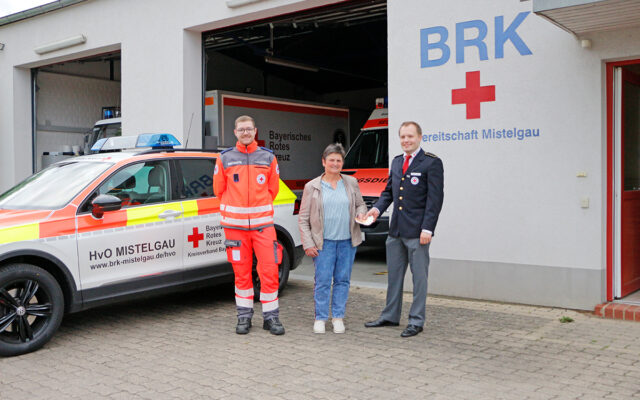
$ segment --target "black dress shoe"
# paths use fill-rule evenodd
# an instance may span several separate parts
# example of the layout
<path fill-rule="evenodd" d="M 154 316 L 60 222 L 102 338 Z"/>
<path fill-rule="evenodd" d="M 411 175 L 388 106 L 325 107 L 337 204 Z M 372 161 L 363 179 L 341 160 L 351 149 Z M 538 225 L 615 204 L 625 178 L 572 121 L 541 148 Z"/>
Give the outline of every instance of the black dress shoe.
<path fill-rule="evenodd" d="M 265 330 L 269 330 L 271 334 L 276 335 L 282 335 L 286 332 L 282 324 L 277 317 L 275 318 L 269 319 L 264 321 L 263 328 Z"/>
<path fill-rule="evenodd" d="M 367 322 L 363 325 L 368 328 L 376 327 L 391 326 L 397 326 L 400 324 L 397 322 L 393 322 L 386 320 L 382 318 L 378 318 L 378 319 L 373 321 Z"/>
<path fill-rule="evenodd" d="M 402 337 L 409 337 L 414 336 L 423 331 L 423 327 L 421 326 L 413 325 L 409 324 L 403 331 L 401 334 Z"/>
<path fill-rule="evenodd" d="M 238 318 L 238 320 L 236 328 L 236 333 L 239 334 L 248 334 L 252 325 L 251 322 L 251 318 L 245 317 L 240 317 L 242 318 Z"/>

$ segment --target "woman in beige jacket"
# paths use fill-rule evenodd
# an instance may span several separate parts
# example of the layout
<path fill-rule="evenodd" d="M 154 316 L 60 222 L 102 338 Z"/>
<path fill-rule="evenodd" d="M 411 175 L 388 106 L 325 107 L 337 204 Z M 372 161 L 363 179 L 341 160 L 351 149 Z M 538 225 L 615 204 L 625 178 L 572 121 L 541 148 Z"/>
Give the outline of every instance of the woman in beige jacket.
<path fill-rule="evenodd" d="M 351 272 L 357 247 L 362 241 L 362 235 L 356 217 L 363 218 L 367 210 L 356 179 L 340 173 L 344 162 L 345 152 L 341 144 L 331 144 L 322 153 L 322 163 L 325 169 L 325 173 L 305 184 L 299 215 L 299 225 L 303 247 L 307 256 L 313 257 L 315 268 L 315 283 L 314 290 L 315 312 L 314 333 L 325 333 L 325 323 L 329 316 L 329 304 L 331 298 L 332 325 L 335 333 L 345 333 L 345 328 L 343 320 L 349 290 Z M 333 282 L 333 292 L 331 296 Z"/>

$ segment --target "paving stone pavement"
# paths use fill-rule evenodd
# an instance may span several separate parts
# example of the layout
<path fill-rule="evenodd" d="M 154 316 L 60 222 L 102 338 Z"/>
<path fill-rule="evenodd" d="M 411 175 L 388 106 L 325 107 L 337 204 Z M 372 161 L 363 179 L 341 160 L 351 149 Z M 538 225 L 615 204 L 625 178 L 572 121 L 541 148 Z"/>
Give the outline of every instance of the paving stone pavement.
<path fill-rule="evenodd" d="M 57 335 L 40 351 L 19 357 L 0 359 L 0 399 L 298 399 L 350 398 L 359 399 L 398 398 L 421 399 L 640 399 L 640 323 L 600 319 L 585 313 L 557 309 L 435 297 L 428 298 L 426 331 L 415 337 L 406 339 L 399 336 L 403 326 L 365 329 L 362 322 L 376 318 L 384 302 L 385 290 L 352 287 L 345 321 L 347 334 L 335 335 L 328 329 L 325 335 L 312 334 L 313 317 L 312 282 L 293 280 L 281 297 L 281 317 L 286 329 L 285 336 L 276 337 L 263 330 L 258 312 L 251 333 L 245 336 L 235 335 L 235 312 L 232 290 L 227 286 L 100 308 L 66 316 Z M 573 323 L 559 323 L 563 315 L 574 319 Z M 411 299 L 410 294 L 405 294 L 405 311 Z"/>

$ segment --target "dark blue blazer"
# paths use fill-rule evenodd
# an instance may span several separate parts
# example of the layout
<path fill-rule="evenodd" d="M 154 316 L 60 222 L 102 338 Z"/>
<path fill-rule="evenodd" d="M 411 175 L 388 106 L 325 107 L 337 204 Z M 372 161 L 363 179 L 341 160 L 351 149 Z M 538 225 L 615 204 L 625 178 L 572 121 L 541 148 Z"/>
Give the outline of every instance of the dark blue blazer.
<path fill-rule="evenodd" d="M 392 161 L 387 185 L 374 205 L 382 214 L 393 201 L 394 207 L 390 223 L 389 234 L 394 237 L 413 238 L 418 238 L 423 228 L 434 233 L 443 202 L 443 163 L 438 157 L 421 149 L 415 157 L 405 174 L 402 173 L 402 166 L 404 162 L 403 154 L 395 157 Z"/>

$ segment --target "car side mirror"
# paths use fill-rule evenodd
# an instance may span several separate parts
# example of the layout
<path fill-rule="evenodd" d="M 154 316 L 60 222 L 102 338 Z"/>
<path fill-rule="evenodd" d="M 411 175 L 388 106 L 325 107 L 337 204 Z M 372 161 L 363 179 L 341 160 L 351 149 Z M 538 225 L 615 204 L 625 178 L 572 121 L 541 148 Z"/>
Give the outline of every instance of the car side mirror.
<path fill-rule="evenodd" d="M 110 211 L 116 211 L 121 209 L 122 203 L 121 199 L 113 195 L 101 194 L 95 198 L 92 202 L 92 214 L 95 218 L 99 219 L 103 217 L 104 213 Z"/>

